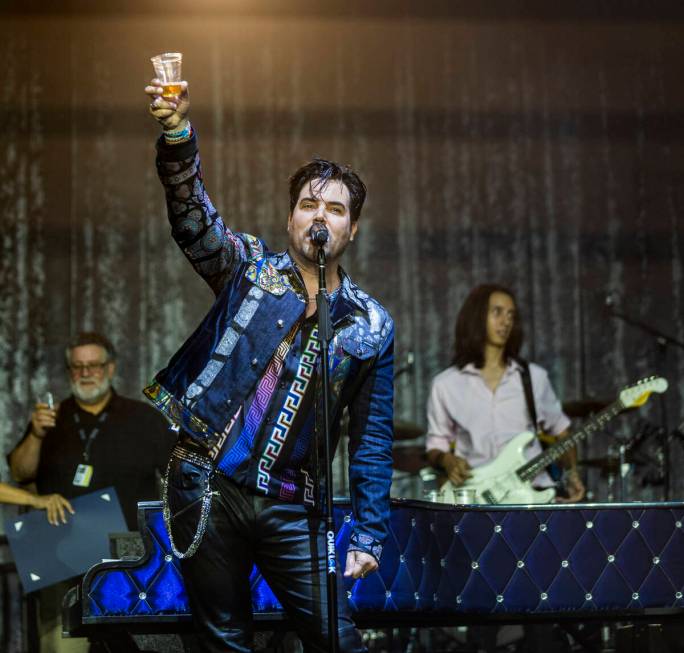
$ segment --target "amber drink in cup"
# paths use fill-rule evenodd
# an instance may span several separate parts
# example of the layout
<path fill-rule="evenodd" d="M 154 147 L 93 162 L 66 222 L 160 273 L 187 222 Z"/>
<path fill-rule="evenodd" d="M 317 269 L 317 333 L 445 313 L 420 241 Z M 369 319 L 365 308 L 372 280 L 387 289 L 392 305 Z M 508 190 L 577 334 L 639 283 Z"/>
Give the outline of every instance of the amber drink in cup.
<path fill-rule="evenodd" d="M 170 52 L 154 56 L 151 59 L 155 72 L 156 77 L 160 80 L 163 90 L 162 97 L 169 98 L 180 95 L 181 91 L 181 73 L 182 53 L 176 52 Z"/>

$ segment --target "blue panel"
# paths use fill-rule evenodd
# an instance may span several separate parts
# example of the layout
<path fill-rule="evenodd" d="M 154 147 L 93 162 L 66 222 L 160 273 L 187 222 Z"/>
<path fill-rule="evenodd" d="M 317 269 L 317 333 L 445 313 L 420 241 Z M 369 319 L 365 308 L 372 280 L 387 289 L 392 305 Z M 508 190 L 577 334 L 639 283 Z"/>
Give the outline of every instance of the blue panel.
<path fill-rule="evenodd" d="M 250 583 L 252 594 L 252 608 L 255 613 L 266 612 L 277 612 L 282 611 L 282 607 L 270 588 L 260 575 L 255 567 L 250 578 Z"/>
<path fill-rule="evenodd" d="M 167 564 L 162 567 L 160 572 L 156 577 L 154 583 L 150 584 L 147 589 L 147 600 L 150 605 L 155 606 L 155 610 L 164 613 L 172 613 L 188 611 L 187 597 L 180 572 L 176 565 L 172 564 Z"/>
<path fill-rule="evenodd" d="M 604 609 L 619 609 L 630 606 L 633 599 L 632 594 L 634 593 L 625 578 L 618 570 L 617 566 L 613 564 L 607 564 L 601 576 L 597 581 L 592 592 L 594 602 L 597 607 Z"/>
<path fill-rule="evenodd" d="M 529 511 L 516 514 L 512 513 L 503 513 L 505 517 L 501 524 L 503 535 L 508 543 L 517 559 L 523 558 L 539 531 L 540 521 L 535 511 Z"/>
<path fill-rule="evenodd" d="M 645 607 L 653 607 L 674 605 L 676 598 L 676 590 L 660 566 L 654 566 L 646 579 L 639 589 L 640 601 Z"/>
<path fill-rule="evenodd" d="M 653 563 L 654 555 L 644 538 L 641 529 L 637 529 L 631 528 L 623 543 L 614 551 L 615 563 L 631 587 L 638 589 L 645 579 L 653 567 Z"/>
<path fill-rule="evenodd" d="M 567 559 L 579 540 L 586 530 L 586 520 L 583 516 L 580 510 L 564 510 L 566 511 L 552 512 L 548 517 L 546 523 L 546 532 L 553 543 L 561 559 Z M 515 513 L 511 516 L 517 524 L 519 514 Z"/>
<path fill-rule="evenodd" d="M 676 589 L 684 586 L 684 533 L 681 528 L 677 528 L 669 541 L 665 546 L 660 557 L 660 563 L 663 570 L 671 580 Z"/>
<path fill-rule="evenodd" d="M 669 511 L 662 511 L 662 514 L 655 515 L 650 511 L 644 511 L 639 520 L 639 529 L 647 540 L 649 545 L 656 554 L 660 554 L 673 534 L 675 519 L 674 515 Z"/>
<path fill-rule="evenodd" d="M 487 545 L 494 532 L 495 523 L 490 514 L 483 512 L 469 512 L 464 515 L 460 523 L 460 537 L 472 560 L 478 560 L 482 552 Z M 435 533 L 438 541 L 440 538 L 441 533 Z M 448 534 L 448 529 L 443 526 L 442 530 Z M 447 512 L 444 517 L 448 517 Z"/>
<path fill-rule="evenodd" d="M 538 586 L 544 591 L 548 588 L 561 568 L 562 561 L 555 547 L 550 539 L 544 532 L 540 532 L 525 557 L 525 564 L 528 571 L 535 580 Z"/>
<path fill-rule="evenodd" d="M 444 557 L 440 557 L 439 561 L 439 566 L 431 567 L 430 572 L 440 577 L 450 585 L 454 591 L 460 592 L 468 578 L 473 564 L 479 564 L 476 558 L 471 557 L 471 554 L 467 551 L 463 541 L 460 537 L 452 537 L 450 543 L 449 549 Z M 434 553 L 431 549 L 430 553 Z"/>
<path fill-rule="evenodd" d="M 384 609 L 386 598 L 386 593 L 389 591 L 379 574 L 373 574 L 360 582 L 355 583 L 353 587 L 352 594 L 353 599 L 352 604 L 355 611 L 371 611 Z"/>
<path fill-rule="evenodd" d="M 416 580 L 409 572 L 406 563 L 400 562 L 397 567 L 395 576 L 390 588 L 391 596 L 398 609 L 413 609 L 416 600 L 415 596 Z"/>
<path fill-rule="evenodd" d="M 593 528 L 596 535 L 602 543 L 609 553 L 615 553 L 620 545 L 628 534 L 633 530 L 633 519 L 629 511 L 604 511 L 596 516 Z"/>
<path fill-rule="evenodd" d="M 382 554 L 383 558 L 387 555 L 388 564 L 383 566 L 378 572 L 382 578 L 386 587 L 391 587 L 400 565 L 400 560 L 403 556 L 403 554 L 400 550 L 395 538 L 389 537 L 383 550 Z"/>
<path fill-rule="evenodd" d="M 541 591 L 539 587 L 533 582 L 528 573 L 524 569 L 516 572 L 511 579 L 509 584 L 503 594 L 504 599 L 503 603 L 507 608 L 514 609 L 521 612 L 530 612 L 534 610 L 538 604 Z"/>
<path fill-rule="evenodd" d="M 502 537 L 494 535 L 478 560 L 479 568 L 486 579 L 494 591 L 498 594 L 502 593 L 516 569 L 517 558 L 513 553 Z"/>
<path fill-rule="evenodd" d="M 395 612 L 408 615 L 417 612 L 459 616 L 464 613 L 535 613 L 577 610 L 599 611 L 649 607 L 684 607 L 684 504 L 611 506 L 519 507 L 483 507 L 463 508 L 409 501 L 392 503 L 391 531 L 378 573 L 356 582 L 341 576 L 353 613 Z M 91 568 L 84 580 L 84 618 L 130 617 L 188 614 L 187 598 L 177 560 L 172 555 L 158 504 L 147 503 L 141 511 L 146 530 L 147 557 L 143 562 L 104 563 Z M 282 610 L 276 598 L 255 567 L 250 578 L 254 612 L 272 612 Z M 338 551 L 343 561 L 353 522 L 348 504 L 336 505 Z"/>
<path fill-rule="evenodd" d="M 129 577 L 126 573 L 119 571 L 112 571 L 108 573 L 99 575 L 91 587 L 90 596 L 93 602 L 93 610 L 95 614 L 110 615 L 131 614 L 138 600 L 138 592 L 131 582 Z"/>
<path fill-rule="evenodd" d="M 594 585 L 599 578 L 606 564 L 607 556 L 605 549 L 597 538 L 592 529 L 587 528 L 584 533 L 580 538 L 577 544 L 570 553 L 568 557 L 569 567 L 573 572 L 577 578 L 579 583 L 584 587 L 586 591 L 591 591 Z"/>
<path fill-rule="evenodd" d="M 496 598 L 497 594 L 480 573 L 475 570 L 470 576 L 460 596 L 457 600 L 461 605 L 464 610 L 490 612 L 497 606 Z"/>
<path fill-rule="evenodd" d="M 549 608 L 558 611 L 563 611 L 577 609 L 581 608 L 586 599 L 586 594 L 569 568 L 561 568 L 557 575 L 549 586 L 547 591 Z"/>

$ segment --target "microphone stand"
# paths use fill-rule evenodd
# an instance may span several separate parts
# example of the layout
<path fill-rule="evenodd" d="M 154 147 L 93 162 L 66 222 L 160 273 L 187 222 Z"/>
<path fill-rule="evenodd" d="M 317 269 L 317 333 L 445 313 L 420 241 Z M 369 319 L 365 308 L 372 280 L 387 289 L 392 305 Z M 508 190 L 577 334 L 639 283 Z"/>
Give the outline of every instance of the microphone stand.
<path fill-rule="evenodd" d="M 656 365 L 658 374 L 664 377 L 665 368 L 667 359 L 667 349 L 668 345 L 684 349 L 684 343 L 666 334 L 649 324 L 633 317 L 616 309 L 612 302 L 606 302 L 611 316 L 639 329 L 653 337 L 655 341 L 657 354 Z M 670 497 L 670 442 L 667 409 L 665 395 L 661 394 L 659 398 L 661 416 L 663 464 L 664 501 L 668 501 Z"/>
<path fill-rule="evenodd" d="M 333 454 L 331 444 L 330 421 L 329 353 L 328 347 L 333 335 L 326 285 L 326 259 L 323 245 L 320 245 L 318 251 L 319 285 L 317 296 L 318 335 L 321 351 L 321 359 L 324 421 L 323 426 L 325 469 L 325 484 L 326 504 L 325 509 L 327 604 L 329 647 L 330 653 L 337 653 L 339 648 L 337 586 L 336 547 L 333 508 L 333 493 L 332 462 Z"/>

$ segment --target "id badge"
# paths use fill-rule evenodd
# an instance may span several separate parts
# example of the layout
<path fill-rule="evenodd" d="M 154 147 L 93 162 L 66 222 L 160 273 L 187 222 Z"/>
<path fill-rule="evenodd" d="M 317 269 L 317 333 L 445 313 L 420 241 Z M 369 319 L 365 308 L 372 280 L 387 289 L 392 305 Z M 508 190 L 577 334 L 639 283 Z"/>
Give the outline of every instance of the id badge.
<path fill-rule="evenodd" d="M 88 487 L 91 481 L 93 473 L 93 467 L 88 464 L 79 464 L 77 467 L 72 484 L 75 486 L 84 487 Z"/>

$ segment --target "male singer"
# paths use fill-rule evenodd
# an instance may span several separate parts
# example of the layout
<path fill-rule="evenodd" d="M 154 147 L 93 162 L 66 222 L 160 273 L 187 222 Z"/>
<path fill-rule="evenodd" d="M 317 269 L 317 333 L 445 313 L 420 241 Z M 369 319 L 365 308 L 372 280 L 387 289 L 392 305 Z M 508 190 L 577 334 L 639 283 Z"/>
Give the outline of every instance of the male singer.
<path fill-rule="evenodd" d="M 355 233 L 367 189 L 354 171 L 319 158 L 298 169 L 290 179 L 289 249 L 275 254 L 258 237 L 229 230 L 209 199 L 203 181 L 196 135 L 187 118 L 190 99 L 185 81 L 180 96 L 164 99 L 159 80 L 153 79 L 145 90 L 151 100 L 150 113 L 165 129 L 158 143 L 157 168 L 165 190 L 172 235 L 197 272 L 217 296 L 203 322 L 144 392 L 179 429 L 180 437 L 169 464 L 166 514 L 176 553 L 179 557 L 197 630 L 206 651 L 249 651 L 252 633 L 249 576 L 254 561 L 289 614 L 307 651 L 328 651 L 327 607 L 325 601 L 325 555 L 321 514 L 323 478 L 316 473 L 316 456 L 322 460 L 321 416 L 320 351 L 315 298 L 318 288 L 316 232 L 325 242 L 326 276 L 334 335 L 330 348 L 331 407 L 333 444 L 337 442 L 342 410 L 349 409 L 349 474 L 353 515 L 351 542 L 346 555 L 345 575 L 360 579 L 377 568 L 387 527 L 391 476 L 393 323 L 386 310 L 351 281 L 338 262 Z M 338 582 L 340 651 L 365 650 L 350 617 L 343 586 Z"/>

